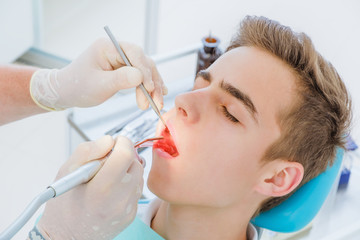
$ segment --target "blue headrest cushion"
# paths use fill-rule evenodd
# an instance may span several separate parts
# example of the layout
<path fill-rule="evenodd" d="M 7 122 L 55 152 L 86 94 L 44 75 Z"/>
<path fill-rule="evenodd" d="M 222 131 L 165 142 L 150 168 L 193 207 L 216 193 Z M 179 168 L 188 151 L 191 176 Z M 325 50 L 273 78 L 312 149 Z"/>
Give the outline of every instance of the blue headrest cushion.
<path fill-rule="evenodd" d="M 320 209 L 329 193 L 338 174 L 341 166 L 344 150 L 339 148 L 333 165 L 328 167 L 325 171 L 305 184 L 286 200 L 279 205 L 267 211 L 260 214 L 251 220 L 253 224 L 259 227 L 271 230 L 272 231 L 285 233 L 298 231 L 311 222 Z"/>

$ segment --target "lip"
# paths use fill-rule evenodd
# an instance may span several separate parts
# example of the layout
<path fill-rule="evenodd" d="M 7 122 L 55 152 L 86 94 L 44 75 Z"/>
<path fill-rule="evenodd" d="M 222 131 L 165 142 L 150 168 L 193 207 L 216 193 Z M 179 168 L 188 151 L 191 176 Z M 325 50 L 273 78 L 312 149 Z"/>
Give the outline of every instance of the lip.
<path fill-rule="evenodd" d="M 156 154 L 165 159 L 172 159 L 176 158 L 172 156 L 166 152 L 161 149 L 157 148 L 152 150 L 156 152 Z"/>

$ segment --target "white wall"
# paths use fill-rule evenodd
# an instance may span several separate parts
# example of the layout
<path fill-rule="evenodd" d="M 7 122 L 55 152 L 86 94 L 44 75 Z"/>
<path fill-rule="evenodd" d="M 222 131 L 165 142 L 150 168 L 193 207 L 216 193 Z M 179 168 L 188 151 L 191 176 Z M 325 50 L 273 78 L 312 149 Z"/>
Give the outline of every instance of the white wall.
<path fill-rule="evenodd" d="M 41 12 L 43 20 L 41 24 L 41 48 L 46 51 L 50 52 L 65 58 L 72 59 L 76 57 L 96 39 L 102 37 L 107 37 L 103 28 L 106 24 L 119 40 L 132 42 L 139 45 L 143 45 L 144 40 L 145 12 L 145 0 L 134 0 L 130 1 L 124 0 L 60 0 L 40 0 L 42 4 L 42 10 Z"/>
<path fill-rule="evenodd" d="M 32 5 L 30 0 L 1 0 L 0 3 L 0 63 L 8 63 L 14 61 L 18 57 L 22 55 L 32 45 L 33 41 L 32 9 Z"/>

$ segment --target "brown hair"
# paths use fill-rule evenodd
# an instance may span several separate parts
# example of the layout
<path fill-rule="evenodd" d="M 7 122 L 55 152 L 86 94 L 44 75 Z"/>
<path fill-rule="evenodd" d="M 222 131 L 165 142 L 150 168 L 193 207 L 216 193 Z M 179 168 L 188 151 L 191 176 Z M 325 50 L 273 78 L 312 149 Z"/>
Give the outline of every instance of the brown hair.
<path fill-rule="evenodd" d="M 325 170 L 329 164 L 333 164 L 338 146 L 344 148 L 345 140 L 351 117 L 351 101 L 344 84 L 334 67 L 316 51 L 309 37 L 303 33 L 295 33 L 288 27 L 282 25 L 275 21 L 263 17 L 247 16 L 240 25 L 240 29 L 231 41 L 227 51 L 242 46 L 248 46 L 260 48 L 276 56 L 288 65 L 294 72 L 297 79 L 296 85 L 298 92 L 298 101 L 292 104 L 290 108 L 278 114 L 277 116 L 281 131 L 281 135 L 265 152 L 262 160 L 267 161 L 278 159 L 285 159 L 301 163 L 304 168 L 304 177 L 298 188 Z M 279 204 L 291 195 L 276 197 L 265 200 L 260 207 L 259 212 L 268 210 Z"/>

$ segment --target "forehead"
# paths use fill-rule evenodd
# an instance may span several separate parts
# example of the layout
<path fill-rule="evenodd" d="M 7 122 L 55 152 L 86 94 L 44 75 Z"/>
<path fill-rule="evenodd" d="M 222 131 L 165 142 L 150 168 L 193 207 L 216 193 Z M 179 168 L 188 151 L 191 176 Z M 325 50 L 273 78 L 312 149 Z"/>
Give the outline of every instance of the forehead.
<path fill-rule="evenodd" d="M 282 60 L 263 50 L 253 47 L 239 47 L 229 51 L 222 56 L 208 69 L 215 81 L 219 81 L 223 80 L 230 83 L 248 95 L 249 95 L 258 111 L 260 119 L 263 117 L 268 118 L 275 115 L 284 109 L 290 106 L 295 97 L 295 82 L 296 76 L 291 70 L 289 66 L 285 64 Z"/>

